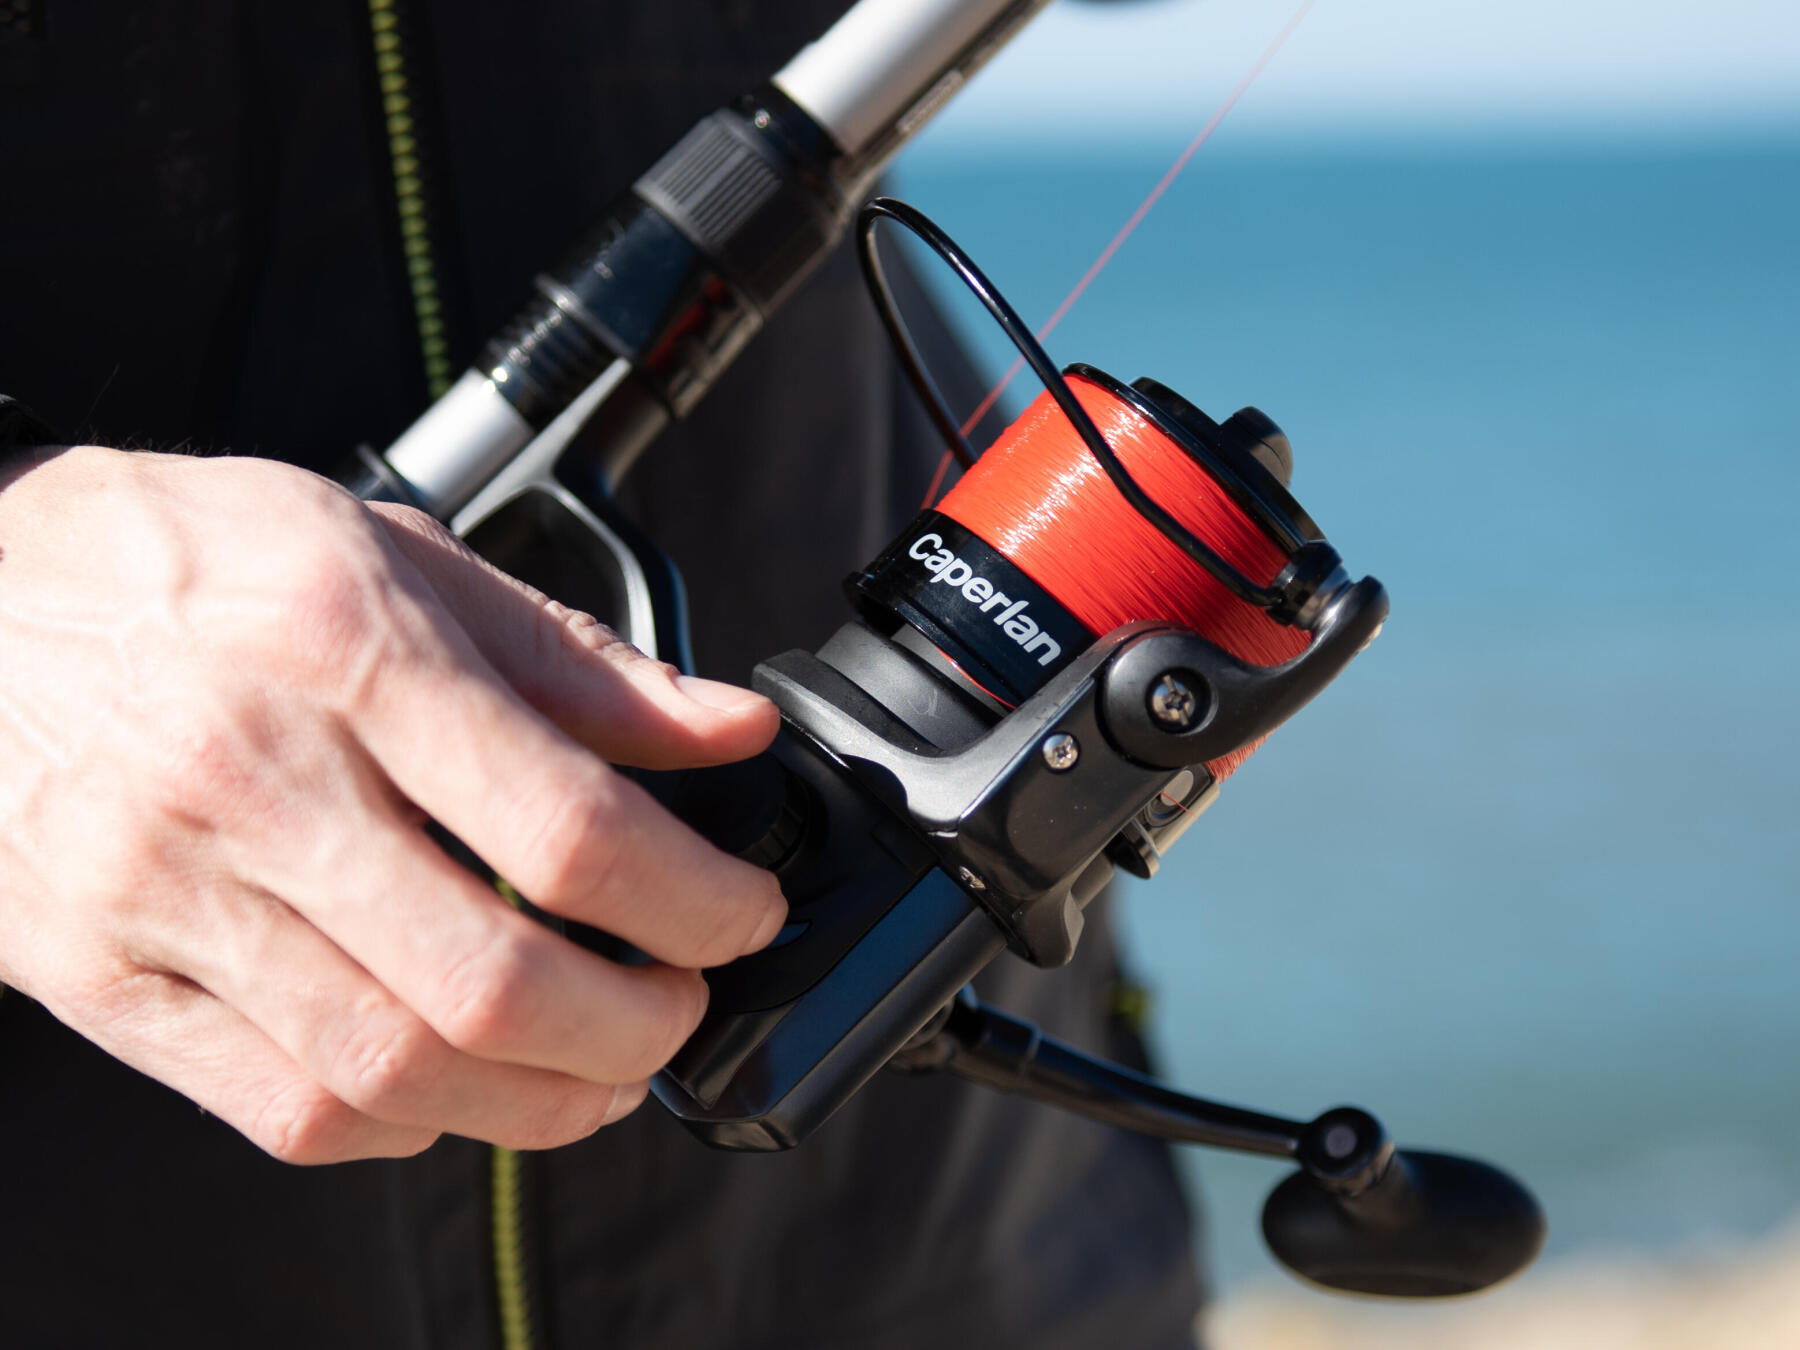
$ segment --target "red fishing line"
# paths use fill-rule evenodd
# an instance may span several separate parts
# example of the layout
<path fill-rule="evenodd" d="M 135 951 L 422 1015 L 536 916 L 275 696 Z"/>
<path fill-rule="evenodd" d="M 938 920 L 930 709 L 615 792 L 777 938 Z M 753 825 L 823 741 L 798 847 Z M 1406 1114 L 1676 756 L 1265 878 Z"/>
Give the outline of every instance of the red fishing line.
<path fill-rule="evenodd" d="M 987 450 L 936 508 L 982 538 L 1045 589 L 1097 638 L 1128 622 L 1160 620 L 1184 624 L 1248 664 L 1278 665 L 1304 650 L 1307 634 L 1276 622 L 1255 606 L 1235 596 L 1125 501 L 1049 394 L 1045 392 Z M 1206 469 L 1128 404 L 1081 376 L 1071 375 L 1068 384 L 1131 476 L 1178 521 L 1251 581 L 1266 586 L 1289 560 L 1283 548 L 1265 535 Z M 1207 766 L 1219 780 L 1229 775 L 1255 749 L 1251 745 Z"/>

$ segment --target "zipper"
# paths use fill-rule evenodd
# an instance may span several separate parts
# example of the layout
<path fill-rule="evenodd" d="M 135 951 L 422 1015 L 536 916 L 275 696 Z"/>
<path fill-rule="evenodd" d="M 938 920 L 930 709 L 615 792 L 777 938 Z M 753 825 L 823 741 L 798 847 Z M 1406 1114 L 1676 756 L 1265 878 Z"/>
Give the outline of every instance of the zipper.
<path fill-rule="evenodd" d="M 492 1263 L 502 1350 L 531 1350 L 544 1342 L 537 1334 L 531 1296 L 531 1272 L 528 1265 L 526 1172 L 527 1158 L 520 1152 L 492 1145 L 489 1162 Z M 524 909 L 524 900 L 504 878 L 493 877 L 494 887 L 514 909 Z"/>
<path fill-rule="evenodd" d="M 407 277 L 428 394 L 434 401 L 450 388 L 453 372 L 449 356 L 439 271 L 425 194 L 424 155 L 414 109 L 414 87 L 409 72 L 399 0 L 369 0 L 369 11 L 378 80 Z"/>
<path fill-rule="evenodd" d="M 531 1350 L 536 1343 L 529 1299 L 524 1230 L 524 1157 L 516 1151 L 495 1146 L 490 1149 L 490 1198 L 492 1217 L 492 1259 L 501 1342 L 505 1350 Z"/>
<path fill-rule="evenodd" d="M 444 313 L 442 284 L 426 195 L 425 146 L 414 105 L 416 86 L 411 74 L 400 0 L 368 0 L 370 27 L 408 285 L 427 390 L 432 399 L 440 398 L 450 387 L 453 375 Z M 517 1152 L 495 1146 L 489 1149 L 490 1256 L 496 1299 L 496 1314 L 503 1350 L 533 1350 L 544 1343 L 535 1326 L 529 1290 L 531 1277 L 526 1236 L 526 1158 Z M 495 887 L 517 908 L 521 898 L 498 878 Z"/>

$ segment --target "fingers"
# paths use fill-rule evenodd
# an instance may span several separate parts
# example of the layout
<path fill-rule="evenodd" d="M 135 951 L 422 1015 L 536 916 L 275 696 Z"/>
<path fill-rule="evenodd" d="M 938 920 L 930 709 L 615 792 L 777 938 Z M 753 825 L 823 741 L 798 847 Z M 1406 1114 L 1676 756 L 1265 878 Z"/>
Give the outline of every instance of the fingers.
<path fill-rule="evenodd" d="M 105 994 L 106 1013 L 97 1019 L 80 1014 L 65 1018 L 112 1055 L 171 1086 L 242 1133 L 275 1158 L 291 1163 L 309 1164 L 412 1155 L 429 1146 L 436 1138 L 435 1130 L 380 1121 L 350 1107 L 307 1074 L 244 1017 L 202 989 L 178 977 L 146 971 L 123 977 Z M 61 1018 L 66 1009 L 52 1006 Z"/>
<path fill-rule="evenodd" d="M 696 971 L 661 965 L 625 967 L 600 959 L 510 908 L 498 895 L 451 861 L 419 831 L 392 819 L 375 818 L 356 837 L 323 834 L 303 848 L 256 850 L 237 860 L 238 876 L 285 900 L 455 1050 L 483 1059 L 551 1070 L 595 1083 L 635 1084 L 660 1068 L 694 1029 L 705 1007 L 706 986 Z"/>
<path fill-rule="evenodd" d="M 375 1120 L 444 1131 L 518 1149 L 548 1148 L 577 1140 L 634 1109 L 645 1093 L 643 1082 L 595 1083 L 557 1072 L 482 1059 L 456 1049 L 318 931 L 274 898 L 236 887 L 216 903 L 212 938 L 172 965 L 244 1015 L 312 1079 L 352 1109 Z"/>
<path fill-rule="evenodd" d="M 496 679 L 482 677 L 482 659 L 471 650 L 462 662 L 413 660 L 368 682 L 364 696 L 348 715 L 351 729 L 403 795 L 443 824 L 540 908 L 611 931 L 661 960 L 690 969 L 717 966 L 768 943 L 785 920 L 786 905 L 772 876 L 719 851 L 656 805 L 648 795 L 542 720 Z"/>
<path fill-rule="evenodd" d="M 775 707 L 760 695 L 731 685 L 679 675 L 672 667 L 649 658 L 588 615 L 571 610 L 487 563 L 427 514 L 408 508 L 379 503 L 370 507 L 381 519 L 392 544 L 421 574 L 493 668 L 534 707 L 576 739 L 612 762 L 654 768 L 675 768 L 740 760 L 765 748 L 779 724 Z"/>
<path fill-rule="evenodd" d="M 13 613 L 27 616 L 34 660 L 13 663 L 4 695 L 31 717 L 9 717 L 0 773 L 0 852 L 0 969 L 113 1053 L 190 1095 L 280 1158 L 309 1161 L 417 1152 L 443 1127 L 520 1145 L 571 1137 L 627 1109 L 699 1020 L 707 990 L 694 968 L 729 960 L 776 932 L 784 910 L 771 878 L 716 851 L 658 809 L 549 718 L 621 757 L 676 764 L 755 751 L 774 727 L 767 705 L 672 678 L 424 531 L 382 523 L 337 488 L 280 466 L 118 457 L 60 459 L 7 489 L 27 492 L 33 531 L 7 543 Z M 409 810 L 434 815 L 546 908 L 604 925 L 668 963 L 624 968 L 587 953 L 519 915 L 430 843 Z"/>

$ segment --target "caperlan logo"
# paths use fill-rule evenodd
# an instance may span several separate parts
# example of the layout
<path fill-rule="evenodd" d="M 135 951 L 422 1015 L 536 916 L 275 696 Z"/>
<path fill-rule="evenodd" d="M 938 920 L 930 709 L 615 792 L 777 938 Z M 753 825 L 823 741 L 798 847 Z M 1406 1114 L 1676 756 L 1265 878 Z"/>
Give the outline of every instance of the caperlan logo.
<path fill-rule="evenodd" d="M 908 550 L 908 556 L 921 562 L 925 569 L 935 574 L 929 585 L 945 584 L 984 614 L 995 612 L 992 622 L 1028 654 L 1037 654 L 1040 666 L 1048 667 L 1061 656 L 1061 646 L 1026 614 L 1027 600 L 1014 601 L 976 573 L 970 564 L 944 545 L 943 537 L 934 532 L 929 532 L 916 539 Z"/>

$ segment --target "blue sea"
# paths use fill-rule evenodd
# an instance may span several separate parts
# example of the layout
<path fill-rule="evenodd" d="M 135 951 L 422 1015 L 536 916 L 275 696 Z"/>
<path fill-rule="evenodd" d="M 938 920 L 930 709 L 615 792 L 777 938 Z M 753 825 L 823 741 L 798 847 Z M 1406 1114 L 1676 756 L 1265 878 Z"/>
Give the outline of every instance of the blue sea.
<path fill-rule="evenodd" d="M 1800 131 L 1682 141 L 1222 143 L 1205 148 L 1051 340 L 1052 355 L 1170 384 L 1218 417 L 1251 402 L 1281 422 L 1296 449 L 1295 491 L 1351 564 L 1388 584 L 1394 615 L 1378 643 L 1244 768 L 1154 881 L 1128 892 L 1127 953 L 1156 994 L 1153 1039 L 1168 1075 L 1205 1095 L 1305 1116 L 1342 1101 L 1373 1108 L 1401 1141 L 1493 1157 L 1527 1177 L 1551 1213 L 1551 1257 L 1637 1250 L 1666 1253 L 1767 1234 L 1800 1212 L 1800 607 L 1794 514 L 1800 495 Z M 903 163 L 898 189 L 966 244 L 1032 323 L 1045 318 L 1180 149 L 1179 142 L 1057 152 L 922 146 Z M 1227 1290 L 1270 1275 L 1255 1216 L 1278 1170 L 1260 1161 L 1188 1154 L 1204 1192 L 1214 1274 Z M 971 303 L 954 309 L 995 370 L 1007 354 Z"/>

